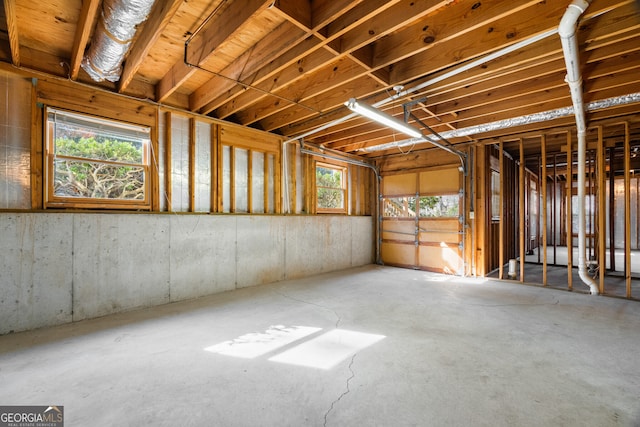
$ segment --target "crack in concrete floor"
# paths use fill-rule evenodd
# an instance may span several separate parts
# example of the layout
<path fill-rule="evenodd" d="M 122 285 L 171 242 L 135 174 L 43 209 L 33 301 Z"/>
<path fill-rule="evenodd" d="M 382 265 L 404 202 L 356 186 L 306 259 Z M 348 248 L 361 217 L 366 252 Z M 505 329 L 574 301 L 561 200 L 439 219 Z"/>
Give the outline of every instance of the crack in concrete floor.
<path fill-rule="evenodd" d="M 330 311 L 336 316 L 335 328 L 339 328 L 338 327 L 341 321 L 341 317 L 335 309 L 319 304 L 301 299 L 293 297 L 289 295 L 277 290 L 272 290 L 277 294 L 285 298 L 295 301 L 314 306 L 325 310 Z"/>
<path fill-rule="evenodd" d="M 327 411 L 324 416 L 324 422 L 323 426 L 326 427 L 327 425 L 327 419 L 329 415 L 333 410 L 335 405 L 345 396 L 350 393 L 350 382 L 355 376 L 353 369 L 353 364 L 357 353 L 352 356 L 352 357 L 350 362 L 348 368 L 351 374 L 349 378 L 347 378 L 346 385 L 346 390 L 336 399 L 331 403 L 330 407 Z"/>

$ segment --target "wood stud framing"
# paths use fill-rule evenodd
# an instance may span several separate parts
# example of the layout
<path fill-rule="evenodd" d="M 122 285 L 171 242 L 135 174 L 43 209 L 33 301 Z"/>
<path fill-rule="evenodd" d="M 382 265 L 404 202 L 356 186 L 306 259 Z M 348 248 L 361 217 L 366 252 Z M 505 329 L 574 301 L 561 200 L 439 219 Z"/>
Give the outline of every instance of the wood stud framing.
<path fill-rule="evenodd" d="M 541 210 L 542 224 L 541 232 L 542 236 L 542 252 L 543 274 L 542 282 L 543 286 L 547 286 L 548 277 L 547 276 L 547 207 L 547 165 L 546 136 L 542 134 L 541 139 L 541 192 L 542 208 Z M 554 188 L 555 186 L 555 174 L 554 176 Z M 556 261 L 554 256 L 554 263 Z M 554 162 L 554 168 L 555 166 L 555 160 Z"/>
<path fill-rule="evenodd" d="M 222 140 L 221 135 L 221 131 L 220 126 L 214 126 L 215 139 L 217 158 L 216 172 L 217 181 L 215 187 L 216 199 L 216 212 L 224 212 L 224 208 L 223 189 L 223 162 L 222 157 L 224 152 Z"/>
<path fill-rule="evenodd" d="M 523 141 L 521 138 L 519 144 L 520 159 L 519 168 L 519 207 L 518 211 L 519 215 L 519 256 L 520 260 L 519 264 L 520 282 L 523 283 L 525 279 L 524 275 L 525 271 L 525 215 L 525 165 Z"/>
<path fill-rule="evenodd" d="M 631 227 L 630 202 L 631 198 L 630 185 L 630 146 L 629 123 L 625 121 L 624 126 L 625 133 L 624 138 L 624 192 L 625 196 L 624 209 L 624 219 L 625 223 L 624 236 L 624 242 L 625 252 L 624 261 L 625 265 L 624 269 L 625 285 L 625 294 L 627 298 L 632 298 L 631 277 Z M 636 193 L 639 200 L 638 193 Z"/>
<path fill-rule="evenodd" d="M 215 124 L 211 124 L 210 129 L 210 138 L 211 166 L 210 164 L 211 172 L 210 205 L 210 211 L 213 213 L 220 211 L 218 199 L 218 195 L 220 192 L 221 170 L 217 167 L 221 161 L 221 154 L 219 140 L 219 125 Z M 265 183 L 267 178 L 265 174 Z"/>
<path fill-rule="evenodd" d="M 36 105 L 40 103 L 152 127 L 151 192 L 152 211 L 160 210 L 165 196 L 169 212 L 173 210 L 171 172 L 172 120 L 177 113 L 189 115 L 189 211 L 196 211 L 196 124 L 203 120 L 211 125 L 211 212 L 235 211 L 236 148 L 247 149 L 247 209 L 254 213 L 253 155 L 263 155 L 264 211 L 282 213 L 282 182 L 287 182 L 286 201 L 291 213 L 315 213 L 315 160 L 300 153 L 296 144 L 264 151 L 264 141 L 254 141 L 245 135 L 230 142 L 218 117 L 266 130 L 276 130 L 284 139 L 343 116 L 345 96 L 366 97 L 372 103 L 388 96 L 395 83 L 419 83 L 487 53 L 555 27 L 567 4 L 529 0 L 483 2 L 348 0 L 324 1 L 293 0 L 233 2 L 217 10 L 203 23 L 192 17 L 206 17 L 217 5 L 199 11 L 196 2 L 172 0 L 156 5 L 133 44 L 118 84 L 92 84 L 79 67 L 101 2 L 97 0 L 76 1 L 72 22 L 44 22 L 43 41 L 35 43 L 37 30 L 26 26 L 19 12 L 30 9 L 13 0 L 4 0 L 7 29 L 5 59 L 45 79 L 32 90 L 31 157 L 31 207 L 43 208 L 42 114 Z M 498 258 L 500 278 L 512 248 L 520 259 L 520 281 L 524 281 L 525 254 L 529 250 L 527 212 L 536 202 L 530 195 L 532 180 L 524 161 L 536 155 L 540 165 L 538 218 L 539 224 L 536 241 L 543 266 L 543 284 L 548 284 L 547 266 L 558 263 L 556 235 L 566 228 L 568 288 L 572 290 L 572 218 L 573 166 L 572 139 L 573 119 L 566 119 L 482 135 L 499 142 L 500 193 L 513 192 L 514 201 L 501 197 L 498 229 L 492 228 L 489 160 L 492 154 L 479 142 L 471 148 L 478 160 L 471 172 L 475 221 L 471 225 L 468 250 L 476 274 L 488 273 L 488 257 Z M 570 105 L 562 55 L 555 37 L 422 89 L 410 97 L 427 96 L 416 108 L 416 114 L 436 130 L 443 131 Z M 640 25 L 633 0 L 600 0 L 592 3 L 582 19 L 579 34 L 585 55 L 585 102 L 640 91 Z M 595 200 L 597 214 L 589 223 L 589 254 L 596 253 L 600 268 L 599 290 L 605 291 L 606 226 L 613 237 L 615 188 L 614 158 L 617 147 L 607 145 L 607 126 L 624 126 L 625 244 L 625 278 L 628 298 L 631 294 L 630 250 L 631 236 L 631 175 L 630 145 L 639 135 L 637 104 L 590 113 L 592 132 L 589 144 L 589 197 Z M 447 163 L 447 154 L 425 150 L 427 144 L 419 145 L 411 153 L 355 151 L 394 140 L 391 133 L 357 117 L 311 136 L 305 141 L 379 160 L 379 164 L 398 170 L 438 167 Z M 368 214 L 377 201 L 371 200 L 372 174 L 359 167 L 347 166 L 350 193 L 346 201 L 349 214 Z M 229 147 L 231 174 L 231 206 L 223 206 L 223 146 Z M 164 194 L 160 194 L 158 155 L 164 152 Z M 158 147 L 158 124 L 163 113 L 165 121 L 164 147 Z M 498 257 L 483 246 L 498 234 Z M 605 214 L 607 165 L 609 172 L 609 225 Z M 201 23 L 203 28 L 184 46 L 166 40 L 186 40 Z M 566 144 L 567 166 L 563 169 L 559 146 Z M 615 248 L 611 248 L 609 264 L 615 270 Z M 547 258 L 548 243 L 554 245 L 553 260 Z M 268 179 L 273 179 L 274 200 L 270 199 Z M 470 38 L 479 41 L 470 47 L 460 48 Z M 511 154 L 519 160 L 511 173 Z M 397 116 L 398 104 L 386 109 Z M 562 224 L 557 222 L 556 213 L 563 210 Z M 185 65 L 186 60 L 209 71 Z M 454 142 L 474 141 L 475 135 Z M 149 97 L 163 106 L 141 100 Z M 290 176 L 284 181 L 283 165 Z M 81 85 L 65 79 L 87 81 Z M 52 46 L 57 37 L 63 46 Z M 516 218 L 510 230 L 509 216 Z M 267 173 L 272 162 L 273 178 Z M 553 179 L 549 165 L 553 158 Z"/>
<path fill-rule="evenodd" d="M 165 170 L 165 194 L 167 206 L 167 211 L 172 212 L 172 181 L 170 172 L 172 169 L 172 113 L 168 111 L 165 114 Z"/>
<path fill-rule="evenodd" d="M 161 201 L 160 187 L 159 176 L 160 178 L 159 169 L 159 131 L 158 126 L 151 127 L 150 156 L 150 165 L 149 165 L 151 184 L 151 207 L 152 211 L 160 211 Z M 158 108 L 156 111 L 156 123 L 160 123 L 160 112 Z"/>
<path fill-rule="evenodd" d="M 505 226 L 504 203 L 504 195 L 506 194 L 505 187 L 505 177 L 503 141 L 500 141 L 499 146 L 499 171 L 500 177 L 499 186 L 500 190 L 499 205 L 499 278 L 504 279 L 505 249 L 504 247 L 505 243 Z"/>
<path fill-rule="evenodd" d="M 189 212 L 196 212 L 196 151 L 197 131 L 196 126 L 197 124 L 195 118 L 190 118 L 188 124 L 189 124 L 188 151 L 188 157 L 189 161 L 188 168 L 188 195 L 189 199 L 188 208 Z"/>
<path fill-rule="evenodd" d="M 605 151 L 602 126 L 598 126 L 597 130 L 598 134 L 597 163 L 597 190 L 598 208 L 597 213 L 598 226 L 597 230 L 598 242 L 597 241 L 598 253 L 597 257 L 599 268 L 599 291 L 602 295 L 605 291 L 604 287 L 605 283 L 606 267 L 606 228 L 605 224 L 606 218 L 606 195 L 605 191 L 606 185 L 606 164 Z"/>

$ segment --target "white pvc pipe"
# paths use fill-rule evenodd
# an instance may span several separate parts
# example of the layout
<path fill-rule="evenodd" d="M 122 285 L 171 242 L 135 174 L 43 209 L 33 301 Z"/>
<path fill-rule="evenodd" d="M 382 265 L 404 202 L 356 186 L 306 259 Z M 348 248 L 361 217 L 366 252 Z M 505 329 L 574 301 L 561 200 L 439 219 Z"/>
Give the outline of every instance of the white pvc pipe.
<path fill-rule="evenodd" d="M 554 35 L 557 33 L 556 28 L 517 42 L 504 48 L 469 62 L 426 81 L 416 86 L 403 91 L 379 101 L 372 105 L 374 107 L 380 107 L 392 101 L 418 91 L 439 82 L 503 56 Z M 339 118 L 299 135 L 290 138 L 284 142 L 285 145 L 307 137 L 337 125 L 357 116 L 357 113 L 351 113 L 346 116 Z"/>
<path fill-rule="evenodd" d="M 517 276 L 517 271 L 516 273 L 517 265 L 517 260 L 515 259 L 510 259 L 508 265 L 508 277 L 511 279 L 515 279 Z"/>
<path fill-rule="evenodd" d="M 597 284 L 593 278 L 588 275 L 586 264 L 586 238 L 585 203 L 586 196 L 585 192 L 586 158 L 586 121 L 584 105 L 582 94 L 582 79 L 579 60 L 577 39 L 576 35 L 577 21 L 589 5 L 591 0 L 573 0 L 567 9 L 560 23 L 558 31 L 561 39 L 567 70 L 566 80 L 570 89 L 576 121 L 578 140 L 578 236 L 578 269 L 580 278 L 590 289 L 591 295 L 598 295 L 599 291 Z"/>

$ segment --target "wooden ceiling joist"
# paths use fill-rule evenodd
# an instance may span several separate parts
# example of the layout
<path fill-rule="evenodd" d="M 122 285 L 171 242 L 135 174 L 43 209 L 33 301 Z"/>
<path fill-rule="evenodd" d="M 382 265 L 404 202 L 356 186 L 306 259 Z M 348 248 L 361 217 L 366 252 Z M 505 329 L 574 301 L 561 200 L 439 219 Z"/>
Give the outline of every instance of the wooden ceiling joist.
<path fill-rule="evenodd" d="M 218 75 L 214 75 L 209 81 L 199 88 L 190 96 L 190 110 L 205 113 L 203 107 L 207 106 L 219 93 L 224 92 L 243 82 L 256 71 L 270 62 L 271 58 L 281 51 L 292 49 L 305 39 L 307 35 L 286 22 L 279 26 L 266 37 L 260 40 L 251 50 L 247 51 L 224 69 Z M 253 84 L 249 80 L 243 88 L 244 89 Z"/>
<path fill-rule="evenodd" d="M 144 25 L 141 33 L 136 40 L 126 60 L 121 77 L 119 81 L 118 92 L 123 93 L 131 82 L 149 51 L 153 45 L 160 36 L 181 5 L 184 0 L 164 0 L 166 1 L 157 2 L 153 9 L 149 18 Z"/>
<path fill-rule="evenodd" d="M 402 104 L 421 100 L 411 108 L 415 118 L 440 133 L 447 131 L 572 105 L 565 79 L 565 64 L 557 29 L 570 1 L 515 0 L 244 0 L 170 0 L 157 4 L 135 38 L 119 84 L 92 82 L 79 73 L 81 59 L 94 23 L 100 0 L 44 0 L 37 2 L 9 0 L 4 2 L 7 25 L 2 47 L 5 62 L 57 76 L 72 78 L 132 97 L 150 98 L 163 104 L 291 137 L 306 133 L 305 141 L 361 156 L 377 158 L 400 150 L 365 152 L 360 149 L 405 138 L 362 117 L 353 117 L 344 104 L 351 97 L 373 105 L 385 99 L 380 109 L 402 120 Z M 636 70 L 640 68 L 640 17 L 635 0 L 592 0 L 577 27 L 586 102 L 640 90 Z M 492 132 L 486 132 L 453 139 L 454 144 L 468 142 L 473 138 L 501 137 L 552 128 L 573 129 L 575 120 L 569 117 Z M 545 38 L 457 74 L 456 68 L 544 33 Z M 588 120 L 611 119 L 637 112 L 638 104 L 587 113 Z M 525 150 L 536 151 L 535 137 Z M 425 142 L 411 149 L 422 149 L 431 145 Z M 342 121 L 334 127 L 328 124 L 337 118 Z M 420 126 L 411 118 L 411 126 Z"/>
<path fill-rule="evenodd" d="M 239 30 L 242 25 L 253 15 L 268 7 L 272 2 L 263 0 L 250 0 L 243 2 L 231 2 L 219 12 L 215 10 L 212 17 L 190 41 L 185 47 L 184 59 L 176 62 L 158 84 L 157 93 L 158 101 L 163 101 L 197 71 L 194 66 L 199 66 L 206 62 L 221 44 Z"/>
<path fill-rule="evenodd" d="M 95 20 L 100 2 L 100 0 L 86 0 L 82 2 L 82 7 L 79 21 L 76 28 L 76 32 L 73 45 L 70 66 L 69 78 L 72 80 L 77 80 L 83 57 Z"/>
<path fill-rule="evenodd" d="M 4 0 L 4 10 L 6 19 L 11 55 L 13 65 L 17 66 L 21 66 L 20 55 L 20 47 L 18 31 L 16 11 L 16 0 Z"/>

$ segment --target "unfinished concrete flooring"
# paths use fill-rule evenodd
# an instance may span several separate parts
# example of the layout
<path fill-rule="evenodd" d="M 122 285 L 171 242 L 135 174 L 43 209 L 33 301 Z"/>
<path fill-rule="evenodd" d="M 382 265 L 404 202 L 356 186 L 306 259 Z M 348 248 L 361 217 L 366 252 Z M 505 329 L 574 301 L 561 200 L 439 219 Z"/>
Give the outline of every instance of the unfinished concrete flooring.
<path fill-rule="evenodd" d="M 201 299 L 51 328 L 0 337 L 0 405 L 64 405 L 66 426 L 154 425 L 159 426 L 588 426 L 640 426 L 640 306 L 638 302 L 500 282 L 460 278 L 379 266 L 370 266 L 325 275 L 239 290 Z"/>

